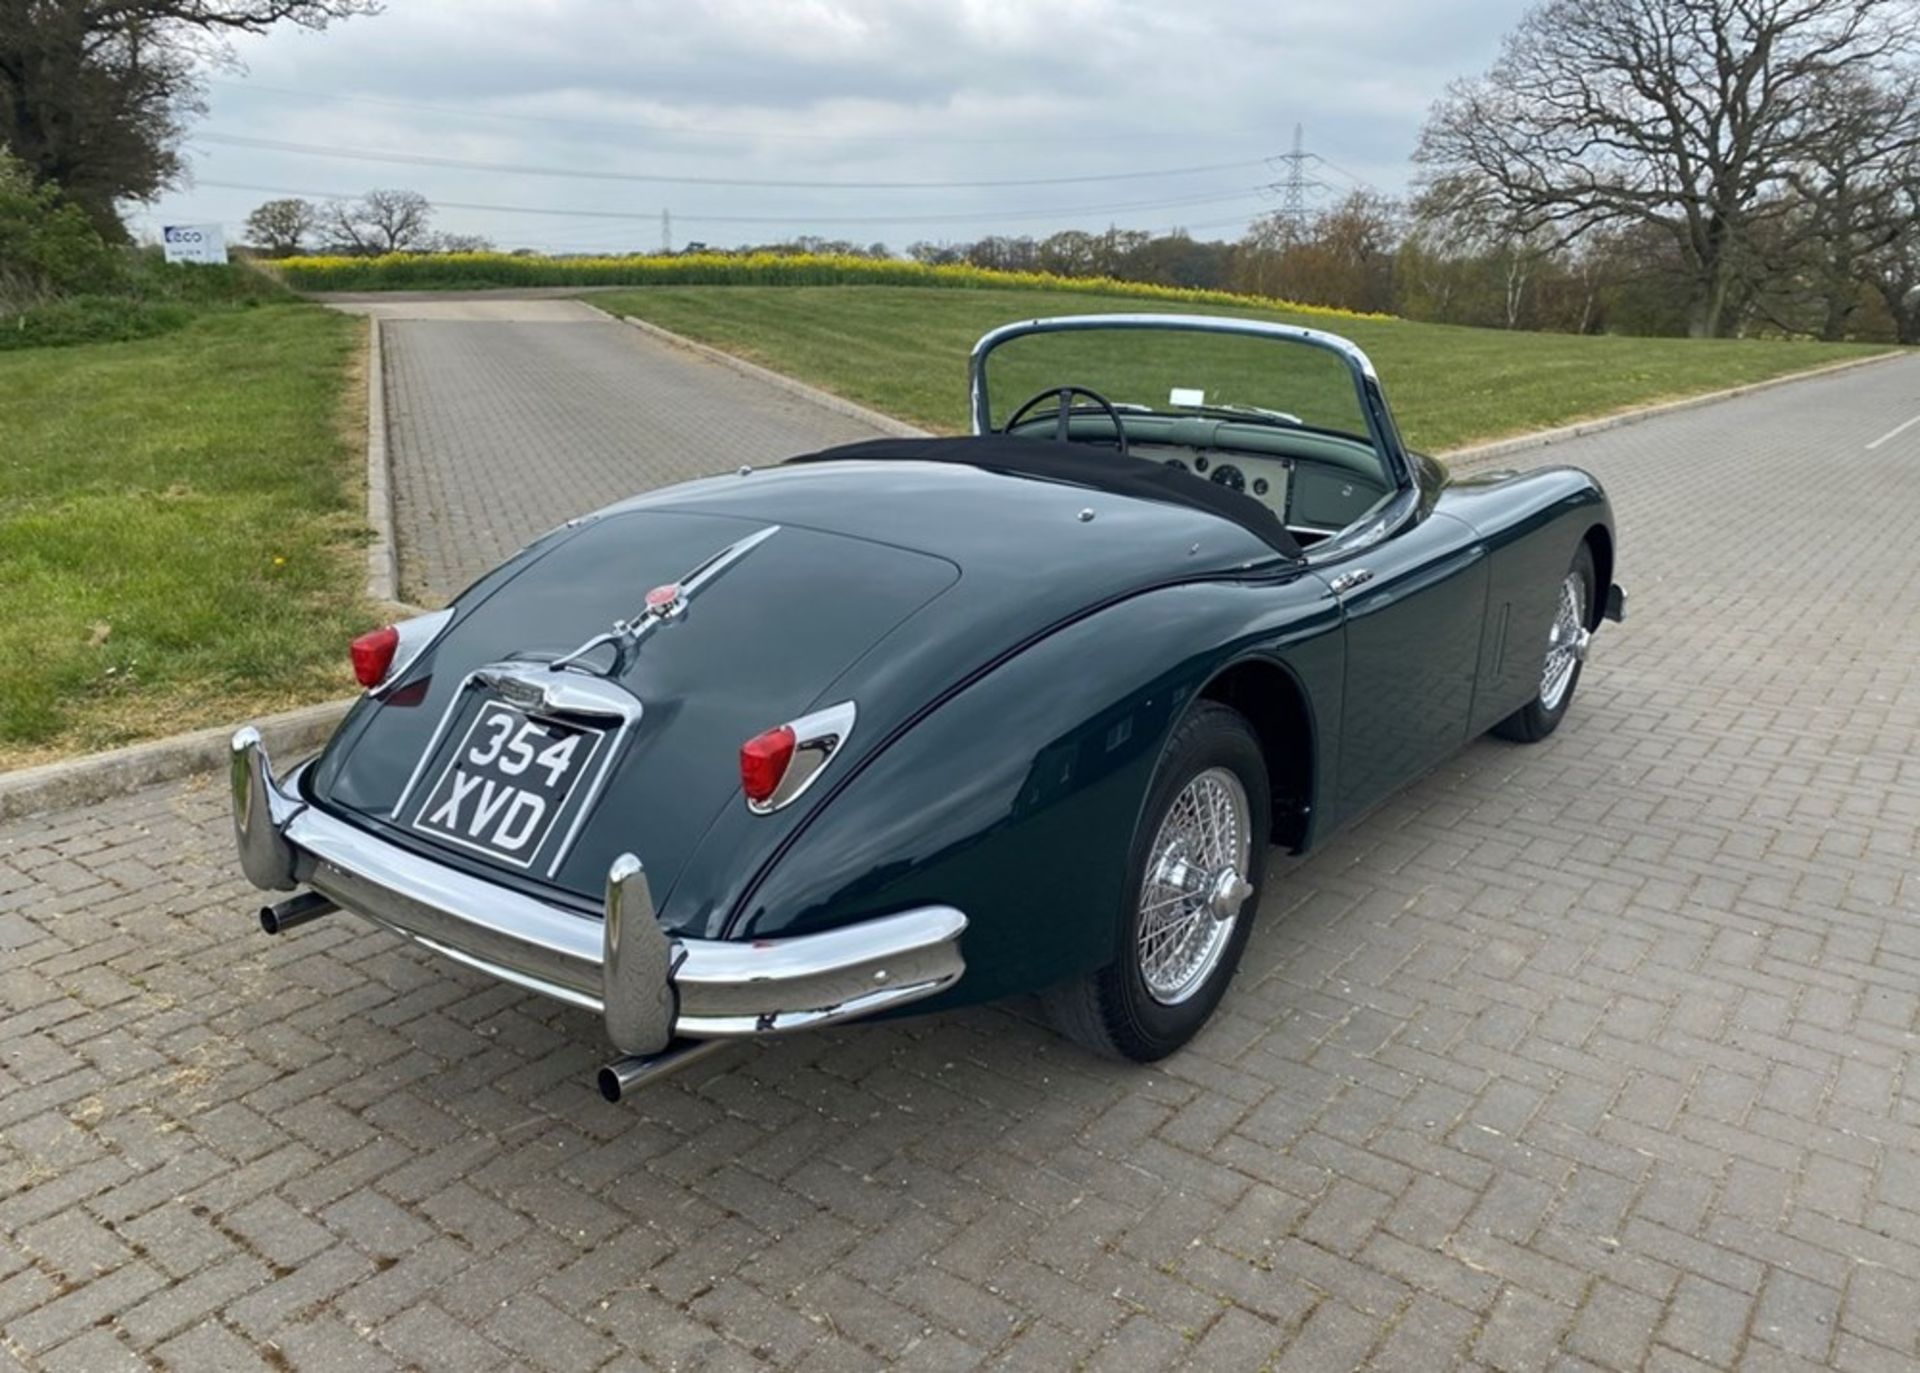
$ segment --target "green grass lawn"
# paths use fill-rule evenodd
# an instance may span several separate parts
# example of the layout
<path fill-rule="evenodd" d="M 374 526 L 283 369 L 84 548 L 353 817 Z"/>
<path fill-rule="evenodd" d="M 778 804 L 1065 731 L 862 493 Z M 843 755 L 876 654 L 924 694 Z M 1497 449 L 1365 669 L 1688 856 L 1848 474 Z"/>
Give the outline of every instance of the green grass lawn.
<path fill-rule="evenodd" d="M 1409 444 L 1434 453 L 1479 440 L 1559 425 L 1650 402 L 1724 388 L 1886 350 L 1882 347 L 1801 342 L 1661 339 L 1520 333 L 1375 319 L 1338 319 L 1273 311 L 1204 307 L 1204 312 L 1234 314 L 1334 330 L 1354 340 L 1372 356 Z M 974 338 L 997 324 L 1041 315 L 1202 308 L 1160 305 L 1143 299 L 1046 292 L 861 286 L 793 287 L 651 287 L 590 296 L 599 308 L 644 319 L 929 428 L 958 433 L 967 422 L 965 360 Z"/>
<path fill-rule="evenodd" d="M 206 725 L 348 692 L 346 645 L 374 613 L 363 601 L 363 388 L 357 385 L 365 323 L 315 306 L 288 304 L 202 314 L 177 332 L 148 340 L 0 352 L 0 768 Z"/>

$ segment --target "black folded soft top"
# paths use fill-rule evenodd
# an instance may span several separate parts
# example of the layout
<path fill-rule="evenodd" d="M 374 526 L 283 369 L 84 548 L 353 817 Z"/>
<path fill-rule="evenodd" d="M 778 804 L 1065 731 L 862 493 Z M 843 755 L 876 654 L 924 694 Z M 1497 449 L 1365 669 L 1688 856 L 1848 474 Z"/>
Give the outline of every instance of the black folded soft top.
<path fill-rule="evenodd" d="M 1123 455 L 1102 445 L 993 435 L 950 438 L 883 438 L 835 447 L 787 459 L 789 463 L 890 460 L 961 463 L 996 472 L 1080 485 L 1103 492 L 1180 505 L 1218 516 L 1244 528 L 1284 556 L 1300 559 L 1303 549 L 1272 510 L 1254 498 L 1165 463 Z"/>

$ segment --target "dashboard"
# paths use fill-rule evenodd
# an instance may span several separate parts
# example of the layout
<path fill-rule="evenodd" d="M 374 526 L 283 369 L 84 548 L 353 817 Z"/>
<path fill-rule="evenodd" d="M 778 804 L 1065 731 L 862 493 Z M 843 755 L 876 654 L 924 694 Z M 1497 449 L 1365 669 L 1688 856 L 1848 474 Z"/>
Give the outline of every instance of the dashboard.
<path fill-rule="evenodd" d="M 1344 468 L 1297 458 L 1249 453 L 1238 450 L 1134 443 L 1131 448 L 1135 456 L 1163 462 L 1249 496 L 1270 508 L 1295 533 L 1327 535 L 1362 517 L 1386 492 L 1386 486 Z"/>

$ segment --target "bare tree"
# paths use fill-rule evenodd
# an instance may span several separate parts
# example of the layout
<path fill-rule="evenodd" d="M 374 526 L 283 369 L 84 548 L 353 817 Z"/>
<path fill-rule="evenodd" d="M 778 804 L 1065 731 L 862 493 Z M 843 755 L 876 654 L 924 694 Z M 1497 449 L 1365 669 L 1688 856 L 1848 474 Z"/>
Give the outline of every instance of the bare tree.
<path fill-rule="evenodd" d="M 285 198 L 266 202 L 250 213 L 245 226 L 249 241 L 271 257 L 282 257 L 297 253 L 318 225 L 319 217 L 315 206 L 302 198 Z"/>
<path fill-rule="evenodd" d="M 494 242 L 486 236 L 448 231 L 432 231 L 421 236 L 415 246 L 418 251 L 433 253 L 473 253 L 492 252 L 495 248 Z"/>
<path fill-rule="evenodd" d="M 1880 293 L 1895 324 L 1897 338 L 1903 344 L 1920 344 L 1920 156 L 1914 157 L 1900 177 L 1893 196 L 1898 215 L 1896 233 L 1871 254 L 1865 267 L 1869 283 Z"/>
<path fill-rule="evenodd" d="M 122 235 L 114 201 L 149 199 L 177 180 L 181 169 L 176 148 L 187 118 L 202 111 L 200 74 L 232 58 L 226 43 L 233 35 L 261 33 L 284 22 L 317 29 L 336 19 L 378 9 L 376 0 L 0 0 L 0 145 L 7 145 L 24 162 L 37 183 L 54 182 L 107 233 Z"/>
<path fill-rule="evenodd" d="M 1482 178 L 1528 228 L 1551 225 L 1570 238 L 1600 225 L 1637 223 L 1655 227 L 1675 241 L 1691 275 L 1690 332 L 1711 336 L 1725 333 L 1756 219 L 1784 210 L 1785 198 L 1775 194 L 1789 170 L 1841 136 L 1819 93 L 1838 80 L 1882 83 L 1916 42 L 1911 0 L 1546 0 L 1524 18 L 1485 77 L 1453 84 L 1431 114 L 1416 156 L 1433 174 Z"/>
<path fill-rule="evenodd" d="M 1237 248 L 1233 279 L 1237 288 L 1299 301 L 1356 310 L 1389 311 L 1394 308 L 1394 270 L 1401 234 L 1399 205 L 1374 191 L 1356 190 L 1304 223 L 1280 212 L 1253 222 Z"/>
<path fill-rule="evenodd" d="M 1570 235 L 1515 208 L 1489 178 L 1469 173 L 1431 177 L 1413 206 L 1409 239 L 1438 261 L 1466 258 L 1497 270 L 1502 324 L 1509 329 L 1522 328 L 1529 292 L 1542 265 L 1565 254 L 1570 245 Z"/>
<path fill-rule="evenodd" d="M 1920 82 L 1911 79 L 1891 86 L 1852 81 L 1834 83 L 1826 93 L 1834 138 L 1811 149 L 1804 161 L 1786 172 L 1796 207 L 1783 224 L 1780 246 L 1788 273 L 1797 265 L 1818 311 L 1817 333 L 1826 341 L 1844 338 L 1870 284 L 1868 264 L 1885 250 L 1914 235 L 1913 208 L 1907 196 L 1920 171 Z"/>
<path fill-rule="evenodd" d="M 418 192 L 402 189 L 374 189 L 352 202 L 332 202 L 323 215 L 326 227 L 354 252 L 368 254 L 398 252 L 427 246 L 432 211 L 429 201 Z"/>

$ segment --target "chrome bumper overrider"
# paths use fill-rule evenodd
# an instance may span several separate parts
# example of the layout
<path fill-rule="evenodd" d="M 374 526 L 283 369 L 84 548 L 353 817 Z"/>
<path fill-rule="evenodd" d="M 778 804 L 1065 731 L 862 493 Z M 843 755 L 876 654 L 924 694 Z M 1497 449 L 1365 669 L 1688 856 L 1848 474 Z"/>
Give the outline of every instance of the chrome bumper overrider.
<path fill-rule="evenodd" d="M 438 864 L 323 813 L 298 798 L 296 769 L 285 787 L 276 780 L 257 731 L 248 727 L 233 736 L 231 766 L 235 834 L 243 871 L 258 888 L 289 891 L 303 884 L 345 909 L 440 954 L 518 985 L 602 1014 L 611 1043 L 626 1055 L 658 1055 L 674 1041 L 749 1037 L 815 1027 L 870 1014 L 932 995 L 955 983 L 964 971 L 958 941 L 968 922 L 961 912 L 945 905 L 917 908 L 813 935 L 743 942 L 669 937 L 657 924 L 644 870 L 637 858 L 624 854 L 609 871 L 603 919 L 593 919 Z"/>

